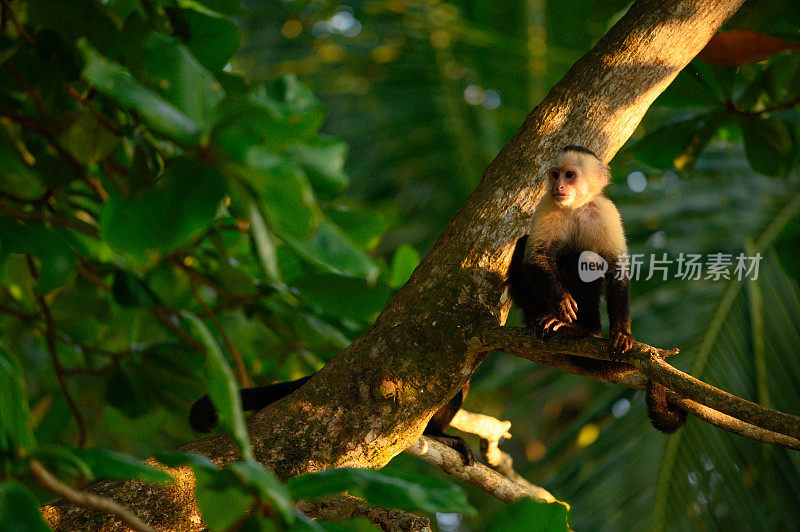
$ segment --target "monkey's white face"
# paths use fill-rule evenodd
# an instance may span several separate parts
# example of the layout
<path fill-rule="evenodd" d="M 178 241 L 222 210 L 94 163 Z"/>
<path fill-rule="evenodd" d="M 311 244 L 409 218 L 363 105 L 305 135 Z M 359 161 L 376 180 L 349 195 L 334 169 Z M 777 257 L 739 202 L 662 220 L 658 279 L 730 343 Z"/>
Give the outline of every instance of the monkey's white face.
<path fill-rule="evenodd" d="M 591 199 L 590 188 L 582 167 L 575 165 L 561 165 L 550 169 L 549 174 L 550 194 L 553 201 L 557 206 L 571 208 L 577 208 L 581 206 Z"/>

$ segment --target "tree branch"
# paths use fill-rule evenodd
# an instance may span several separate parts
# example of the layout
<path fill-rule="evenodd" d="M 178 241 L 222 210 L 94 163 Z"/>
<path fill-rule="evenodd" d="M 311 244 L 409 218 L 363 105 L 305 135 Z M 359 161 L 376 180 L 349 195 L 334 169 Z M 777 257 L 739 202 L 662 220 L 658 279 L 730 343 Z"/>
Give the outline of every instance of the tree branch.
<path fill-rule="evenodd" d="M 479 463 L 469 466 L 465 466 L 461 454 L 441 443 L 422 435 L 417 441 L 407 448 L 405 452 L 439 467 L 448 473 L 485 491 L 502 501 L 509 502 L 525 497 L 529 497 L 542 502 L 557 502 L 569 508 L 568 504 L 557 500 L 553 495 L 543 488 L 531 485 L 534 490 L 507 478 L 498 472 Z"/>
<path fill-rule="evenodd" d="M 486 348 L 501 351 L 572 373 L 588 376 L 600 380 L 638 389 L 644 389 L 649 378 L 655 380 L 668 388 L 667 396 L 670 401 L 680 406 L 693 415 L 713 425 L 733 433 L 773 445 L 800 450 L 800 440 L 792 434 L 800 424 L 787 425 L 785 419 L 798 419 L 793 416 L 765 408 L 713 387 L 670 366 L 662 358 L 675 354 L 678 350 L 664 350 L 637 342 L 629 353 L 629 357 L 639 369 L 628 363 L 608 361 L 609 353 L 608 340 L 594 337 L 574 338 L 559 335 L 545 341 L 540 340 L 523 327 L 503 327 L 490 325 L 479 332 L 481 341 Z M 714 405 L 724 405 L 717 409 Z"/>

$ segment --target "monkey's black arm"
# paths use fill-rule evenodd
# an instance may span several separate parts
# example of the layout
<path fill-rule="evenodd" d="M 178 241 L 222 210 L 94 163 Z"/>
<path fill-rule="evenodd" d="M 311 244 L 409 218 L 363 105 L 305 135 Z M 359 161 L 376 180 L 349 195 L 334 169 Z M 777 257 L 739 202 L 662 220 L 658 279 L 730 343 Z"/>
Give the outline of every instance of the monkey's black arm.
<path fill-rule="evenodd" d="M 611 332 L 617 331 L 629 334 L 631 333 L 631 323 L 629 305 L 629 300 L 630 282 L 626 275 L 618 275 L 616 261 L 606 259 L 609 264 L 609 269 L 606 275 L 606 300 Z"/>
<path fill-rule="evenodd" d="M 292 393 L 309 380 L 311 376 L 307 376 L 296 380 L 277 383 L 264 386 L 240 389 L 240 395 L 243 411 L 252 411 L 259 410 L 276 401 Z M 204 395 L 192 405 L 189 418 L 190 424 L 195 431 L 206 433 L 211 431 L 218 423 L 218 417 L 215 409 L 208 395 Z"/>

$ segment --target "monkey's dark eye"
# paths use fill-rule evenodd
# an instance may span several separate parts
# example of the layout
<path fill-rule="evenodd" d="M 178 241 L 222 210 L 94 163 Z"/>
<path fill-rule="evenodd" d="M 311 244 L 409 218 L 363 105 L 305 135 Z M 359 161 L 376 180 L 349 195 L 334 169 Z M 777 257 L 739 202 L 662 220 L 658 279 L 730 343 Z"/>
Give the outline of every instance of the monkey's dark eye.
<path fill-rule="evenodd" d="M 558 179 L 559 173 L 556 171 L 552 171 L 551 174 L 551 178 L 555 180 L 556 179 Z"/>
<path fill-rule="evenodd" d="M 565 174 L 565 178 L 568 179 L 573 179 L 575 176 L 575 172 L 569 171 L 568 170 Z"/>

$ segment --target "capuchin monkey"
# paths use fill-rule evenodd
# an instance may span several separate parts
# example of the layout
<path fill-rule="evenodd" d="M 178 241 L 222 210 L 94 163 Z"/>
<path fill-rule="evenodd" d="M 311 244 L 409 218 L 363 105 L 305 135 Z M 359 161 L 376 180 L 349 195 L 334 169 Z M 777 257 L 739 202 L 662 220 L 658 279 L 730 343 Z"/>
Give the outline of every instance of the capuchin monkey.
<path fill-rule="evenodd" d="M 549 174 L 548 193 L 535 212 L 531 234 L 520 239 L 515 250 L 510 273 L 512 298 L 523 311 L 526 325 L 541 338 L 558 332 L 576 336 L 601 335 L 600 300 L 604 285 L 609 316 L 612 356 L 620 360 L 633 344 L 629 311 L 629 282 L 626 276 L 615 276 L 619 256 L 627 252 L 620 216 L 612 202 L 601 193 L 608 182 L 608 169 L 589 149 L 578 146 L 567 146 L 562 150 Z M 461 453 L 466 465 L 475 464 L 475 458 L 463 438 L 444 434 L 467 394 L 469 387 L 468 383 L 431 418 L 423 433 Z M 649 415 L 655 428 L 672 433 L 683 424 L 687 415 L 683 410 L 667 402 L 664 388 L 650 380 L 646 395 Z M 298 380 L 239 390 L 244 411 L 257 411 L 297 390 L 312 377 L 308 376 Z M 217 414 L 208 396 L 204 396 L 191 406 L 190 425 L 198 432 L 210 432 L 218 423 Z M 584 251 L 590 251 L 605 260 L 608 266 L 605 274 L 590 282 L 581 281 L 579 270 L 579 258 Z"/>
<path fill-rule="evenodd" d="M 557 333 L 575 336 L 601 336 L 600 299 L 604 288 L 610 325 L 611 359 L 621 360 L 634 343 L 629 310 L 629 280 L 618 257 L 628 252 L 620 215 L 612 202 L 601 193 L 609 180 L 608 168 L 594 153 L 585 147 L 570 145 L 562 149 L 548 173 L 548 192 L 535 211 L 530 234 L 519 239 L 512 260 L 510 274 L 512 298 L 523 311 L 525 323 L 540 339 Z M 668 433 L 674 432 L 685 422 L 686 412 L 666 400 L 664 387 L 649 380 L 646 392 L 648 414 L 655 428 Z"/>

